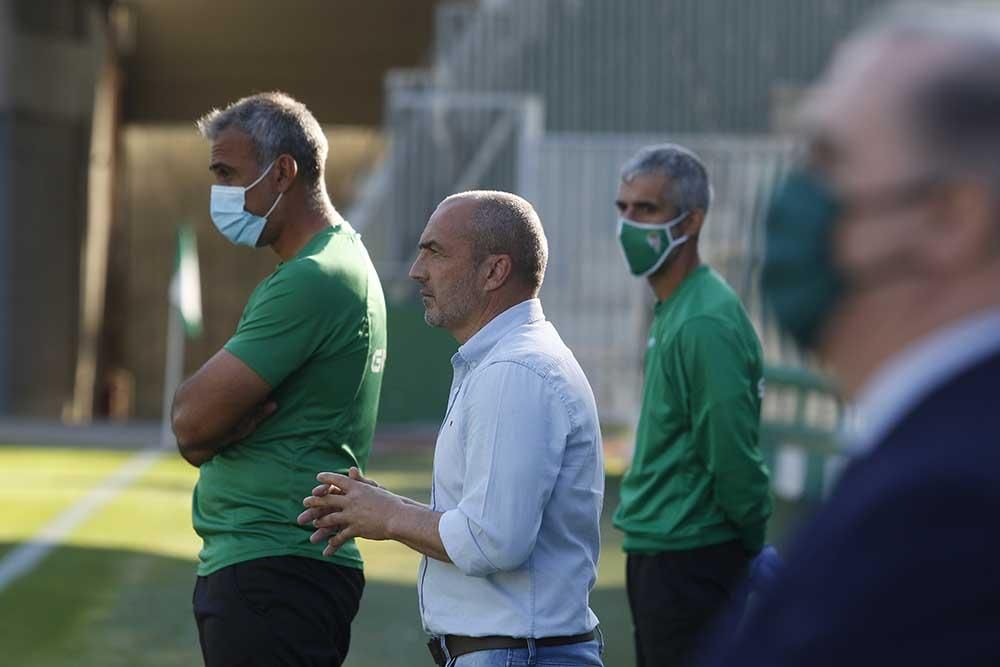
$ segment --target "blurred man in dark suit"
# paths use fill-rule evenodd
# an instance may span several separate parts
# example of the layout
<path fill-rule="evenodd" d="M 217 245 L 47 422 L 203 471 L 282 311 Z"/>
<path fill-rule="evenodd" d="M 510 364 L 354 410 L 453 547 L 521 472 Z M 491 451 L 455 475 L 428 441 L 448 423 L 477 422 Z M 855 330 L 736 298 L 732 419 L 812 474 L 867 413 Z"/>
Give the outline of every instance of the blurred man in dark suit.
<path fill-rule="evenodd" d="M 768 219 L 768 253 L 763 287 L 782 328 L 829 367 L 856 408 L 850 443 L 852 459 L 825 507 L 789 550 L 787 567 L 734 642 L 720 647 L 704 662 L 714 665 L 963 665 L 1000 665 L 1000 291 L 1000 12 L 984 9 L 918 8 L 908 5 L 867 26 L 840 48 L 826 77 L 807 99 L 801 116 L 809 148 L 807 160 L 776 191 Z"/>

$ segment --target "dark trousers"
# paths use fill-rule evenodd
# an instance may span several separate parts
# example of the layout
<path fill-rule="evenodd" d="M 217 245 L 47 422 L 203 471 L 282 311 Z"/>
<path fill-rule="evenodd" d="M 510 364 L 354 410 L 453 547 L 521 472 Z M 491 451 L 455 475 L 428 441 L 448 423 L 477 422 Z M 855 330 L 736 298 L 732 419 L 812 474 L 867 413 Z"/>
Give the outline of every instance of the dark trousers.
<path fill-rule="evenodd" d="M 710 629 L 711 623 L 738 591 L 753 556 L 736 541 L 696 549 L 648 554 L 628 554 L 627 559 L 627 590 L 633 621 L 637 667 L 673 667 L 689 664 L 703 634 Z"/>
<path fill-rule="evenodd" d="M 359 570 L 304 557 L 284 556 L 251 560 L 223 568 L 207 576 L 198 576 L 192 601 L 206 667 L 280 666 L 339 667 L 346 657 L 350 641 L 350 625 L 358 610 L 364 583 L 363 573 Z"/>

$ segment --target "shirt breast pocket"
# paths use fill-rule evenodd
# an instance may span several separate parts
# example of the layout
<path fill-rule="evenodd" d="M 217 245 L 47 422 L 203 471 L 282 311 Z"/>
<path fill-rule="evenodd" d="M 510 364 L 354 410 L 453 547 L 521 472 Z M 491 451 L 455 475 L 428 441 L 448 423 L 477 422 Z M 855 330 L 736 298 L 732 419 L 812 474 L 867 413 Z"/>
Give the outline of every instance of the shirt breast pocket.
<path fill-rule="evenodd" d="M 448 487 L 449 493 L 461 494 L 461 481 L 464 477 L 466 469 L 466 444 L 464 423 L 457 411 L 449 416 L 442 425 L 434 455 L 435 476 L 438 481 Z"/>

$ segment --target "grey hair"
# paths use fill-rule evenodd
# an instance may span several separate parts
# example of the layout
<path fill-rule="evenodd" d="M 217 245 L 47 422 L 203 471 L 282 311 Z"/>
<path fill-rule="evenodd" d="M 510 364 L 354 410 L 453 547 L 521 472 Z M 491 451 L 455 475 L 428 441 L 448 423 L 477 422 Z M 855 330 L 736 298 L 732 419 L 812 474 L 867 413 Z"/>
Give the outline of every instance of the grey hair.
<path fill-rule="evenodd" d="M 707 214 L 713 195 L 707 171 L 701 158 L 694 152 L 678 144 L 666 143 L 643 147 L 623 165 L 620 175 L 622 182 L 629 183 L 638 176 L 653 173 L 665 174 L 669 180 L 668 190 L 664 194 L 665 198 L 682 211 L 691 211 L 699 209 Z"/>
<path fill-rule="evenodd" d="M 214 141 L 220 133 L 229 128 L 234 128 L 246 134 L 250 139 L 258 166 L 262 169 L 284 153 L 294 158 L 305 182 L 312 185 L 321 185 L 328 149 L 328 143 L 320 125 L 305 105 L 283 92 L 268 92 L 245 97 L 229 105 L 224 110 L 214 109 L 200 118 L 196 123 L 198 130 L 208 141 Z"/>
<path fill-rule="evenodd" d="M 950 171 L 975 172 L 992 180 L 1000 177 L 997 160 L 1000 149 L 1000 36 L 1000 12 L 982 5 L 960 4 L 947 7 L 925 4 L 901 3 L 893 6 L 857 32 L 855 39 L 881 39 L 944 46 L 941 63 L 927 70 L 926 75 L 915 82 L 905 100 L 909 124 L 925 156 L 939 168 Z"/>
<path fill-rule="evenodd" d="M 511 257 L 512 273 L 536 295 L 542 284 L 548 257 L 548 245 L 539 216 L 530 203 L 517 195 L 498 191 L 469 191 L 452 195 L 444 201 L 450 201 L 458 199 L 471 200 L 477 204 L 471 219 L 472 240 L 474 261 L 479 262 L 487 256 L 493 254 L 505 254 Z"/>

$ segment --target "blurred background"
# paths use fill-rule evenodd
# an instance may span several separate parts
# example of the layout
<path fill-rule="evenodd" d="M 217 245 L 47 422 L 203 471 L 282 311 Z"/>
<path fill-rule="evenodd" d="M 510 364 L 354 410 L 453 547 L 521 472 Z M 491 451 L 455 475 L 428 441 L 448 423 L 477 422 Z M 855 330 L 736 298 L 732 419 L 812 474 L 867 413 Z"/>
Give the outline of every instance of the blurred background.
<path fill-rule="evenodd" d="M 536 204 L 550 241 L 550 263 L 542 294 L 545 310 L 582 364 L 595 390 L 607 439 L 609 470 L 606 515 L 613 511 L 639 405 L 642 357 L 652 301 L 648 288 L 628 275 L 614 239 L 614 201 L 620 164 L 643 144 L 673 140 L 695 149 L 707 162 L 717 196 L 702 238 L 703 255 L 743 297 L 766 347 L 768 387 L 763 434 L 778 506 L 771 539 L 778 542 L 821 495 L 840 464 L 832 440 L 843 410 L 827 383 L 778 338 L 754 287 L 762 258 L 760 212 L 764 192 L 794 155 L 789 114 L 841 39 L 884 0 L 286 0 L 0 0 L 0 443 L 0 645 L 13 665 L 183 665 L 200 661 L 189 601 L 198 542 L 189 525 L 190 493 L 196 473 L 169 453 L 140 458 L 159 438 L 176 230 L 189 224 L 198 240 L 204 327 L 184 353 L 185 374 L 193 371 L 230 337 L 251 289 L 275 267 L 275 255 L 231 247 L 214 229 L 209 217 L 208 145 L 193 128 L 196 117 L 253 92 L 282 89 L 306 104 L 323 125 L 331 145 L 326 178 L 335 205 L 363 235 L 385 285 L 389 309 L 389 351 L 372 475 L 406 494 L 427 495 L 432 441 L 450 383 L 452 338 L 424 325 L 416 290 L 406 276 L 420 232 L 437 203 L 449 193 L 472 188 L 511 189 Z M 369 583 L 348 665 L 427 664 L 412 585 L 417 558 L 402 548 L 365 542 Z M 632 662 L 620 537 L 607 522 L 601 576 L 594 604 L 609 637 L 609 666 Z"/>

